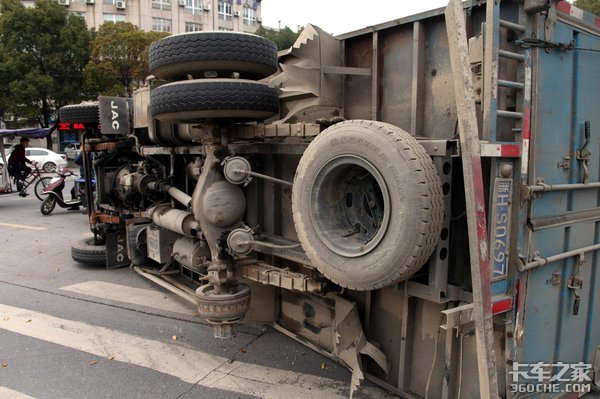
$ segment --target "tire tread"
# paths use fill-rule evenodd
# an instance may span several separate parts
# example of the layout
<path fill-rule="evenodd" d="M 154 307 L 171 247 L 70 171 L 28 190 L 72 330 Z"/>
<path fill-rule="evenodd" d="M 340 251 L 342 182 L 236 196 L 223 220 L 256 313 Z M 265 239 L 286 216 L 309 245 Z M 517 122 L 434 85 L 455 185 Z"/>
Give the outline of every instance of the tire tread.
<path fill-rule="evenodd" d="M 273 115 L 279 113 L 279 99 L 277 90 L 263 83 L 257 82 L 234 80 L 227 81 L 223 80 L 213 81 L 198 80 L 172 83 L 158 87 L 151 92 L 151 114 L 155 116 L 193 111 L 232 110 L 268 111 Z"/>
<path fill-rule="evenodd" d="M 162 79 L 171 79 L 178 74 L 170 71 L 169 67 L 182 64 L 189 64 L 191 68 L 195 62 L 210 61 L 227 61 L 244 62 L 259 65 L 264 72 L 251 74 L 256 78 L 261 79 L 270 75 L 276 71 L 278 66 L 277 47 L 272 41 L 259 36 L 246 34 L 223 32 L 200 32 L 170 36 L 155 42 L 149 47 L 149 72 Z M 199 72 L 191 69 L 187 73 Z"/>
<path fill-rule="evenodd" d="M 98 104 L 77 104 L 75 105 L 70 105 L 64 106 L 59 109 L 59 119 L 61 122 L 72 123 L 99 123 L 99 108 Z"/>
<path fill-rule="evenodd" d="M 376 283 L 368 286 L 360 286 L 338 281 L 323 273 L 328 279 L 345 288 L 356 290 L 372 290 L 382 288 L 406 279 L 416 272 L 429 258 L 437 245 L 444 218 L 443 196 L 439 176 L 435 167 L 429 155 L 416 139 L 402 129 L 386 123 L 362 120 L 352 120 L 339 123 L 328 129 L 342 129 L 348 126 L 361 126 L 369 129 L 371 134 L 386 136 L 392 145 L 395 143 L 396 150 L 407 160 L 410 166 L 410 171 L 416 179 L 417 196 L 424 199 L 420 212 L 414 213 L 419 217 L 416 222 L 417 230 L 416 234 L 418 238 L 404 262 L 400 267 L 395 268 L 395 272 Z M 301 226 L 295 223 L 296 232 L 300 238 L 303 234 Z M 318 144 L 323 138 L 322 133 L 312 141 Z M 300 167 L 296 170 L 294 182 L 299 178 Z M 318 145 L 308 149 L 307 151 L 314 151 Z"/>
<path fill-rule="evenodd" d="M 75 262 L 92 266 L 106 266 L 106 245 L 90 245 L 90 241 L 94 238 L 85 238 L 80 240 L 73 242 L 71 246 L 71 257 Z"/>

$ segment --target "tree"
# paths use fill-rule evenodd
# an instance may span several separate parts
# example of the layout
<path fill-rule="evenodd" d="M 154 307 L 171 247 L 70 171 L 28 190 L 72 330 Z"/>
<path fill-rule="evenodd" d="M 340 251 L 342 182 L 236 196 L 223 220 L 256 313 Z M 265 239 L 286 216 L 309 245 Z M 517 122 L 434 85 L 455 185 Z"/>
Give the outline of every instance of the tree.
<path fill-rule="evenodd" d="M 150 43 L 168 35 L 166 33 L 152 32 L 145 32 L 129 22 L 118 22 L 116 23 L 103 23 L 95 35 L 91 47 L 91 58 L 85 70 L 85 84 L 86 90 L 97 95 L 131 96 L 135 86 L 141 84 L 148 74 L 148 52 Z"/>
<path fill-rule="evenodd" d="M 576 0 L 574 4 L 577 7 L 590 12 L 596 15 L 600 15 L 600 0 Z"/>
<path fill-rule="evenodd" d="M 89 42 L 90 36 L 83 18 L 69 14 L 64 7 L 52 0 L 37 0 L 33 8 L 25 8 L 19 0 L 0 0 L 0 85 L 4 88 L 0 104 L 0 114 L 3 118 L 8 114 L 15 116 L 16 126 L 28 124 L 36 120 L 41 127 L 48 127 L 52 116 L 61 105 L 81 101 L 84 97 L 83 89 L 83 70 L 89 58 Z M 51 146 L 51 140 L 48 136 L 48 145 Z"/>
<path fill-rule="evenodd" d="M 277 46 L 278 50 L 283 50 L 291 47 L 299 36 L 300 32 L 293 32 L 289 27 L 285 26 L 283 29 L 279 30 L 272 29 L 261 26 L 256 30 L 255 34 L 266 38 L 274 42 Z"/>

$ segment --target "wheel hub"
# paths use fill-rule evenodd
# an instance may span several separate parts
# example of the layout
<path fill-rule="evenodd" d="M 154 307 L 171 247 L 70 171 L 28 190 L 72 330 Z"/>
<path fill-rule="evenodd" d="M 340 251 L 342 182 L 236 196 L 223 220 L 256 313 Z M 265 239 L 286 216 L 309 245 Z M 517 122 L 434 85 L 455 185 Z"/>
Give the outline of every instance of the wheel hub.
<path fill-rule="evenodd" d="M 371 252 L 382 240 L 386 232 L 390 216 L 390 202 L 388 190 L 380 173 L 371 163 L 356 155 L 342 155 L 331 160 L 320 170 L 315 180 L 311 197 L 311 213 L 319 238 L 328 248 L 337 254 L 348 257 L 359 257 Z"/>

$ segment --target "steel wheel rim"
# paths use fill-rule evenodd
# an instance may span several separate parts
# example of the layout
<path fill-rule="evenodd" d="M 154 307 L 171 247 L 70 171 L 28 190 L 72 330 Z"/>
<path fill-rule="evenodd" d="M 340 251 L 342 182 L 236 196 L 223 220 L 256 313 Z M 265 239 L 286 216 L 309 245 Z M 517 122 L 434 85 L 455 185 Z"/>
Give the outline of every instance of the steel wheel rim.
<path fill-rule="evenodd" d="M 43 170 L 46 172 L 54 172 L 56 169 L 56 165 L 55 165 L 52 163 L 46 163 L 45 165 L 44 163 Z"/>
<path fill-rule="evenodd" d="M 44 199 L 43 197 L 44 189 L 48 186 L 51 179 L 49 178 L 42 177 L 40 180 L 41 184 L 39 186 L 39 190 L 36 190 L 36 195 L 38 199 L 42 200 Z M 38 184 L 36 184 L 36 187 L 38 187 Z M 45 182 L 47 181 L 48 183 Z"/>
<path fill-rule="evenodd" d="M 336 254 L 346 257 L 353 258 L 363 256 L 374 250 L 384 238 L 389 224 L 391 209 L 389 192 L 381 174 L 370 162 L 359 156 L 347 154 L 336 157 L 325 164 L 318 173 L 313 184 L 310 203 L 311 215 L 318 236 L 325 246 Z"/>
<path fill-rule="evenodd" d="M 44 213 L 48 214 L 51 213 L 54 208 L 55 204 L 55 200 L 53 199 L 48 199 L 43 202 L 43 207 Z"/>

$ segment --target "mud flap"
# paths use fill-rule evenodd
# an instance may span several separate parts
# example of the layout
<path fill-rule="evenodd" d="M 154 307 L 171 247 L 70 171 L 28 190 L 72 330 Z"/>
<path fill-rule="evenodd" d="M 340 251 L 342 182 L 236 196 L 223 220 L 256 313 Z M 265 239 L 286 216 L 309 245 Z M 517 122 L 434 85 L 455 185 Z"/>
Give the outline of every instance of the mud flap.
<path fill-rule="evenodd" d="M 132 119 L 132 113 L 133 103 L 131 98 L 99 96 L 99 112 L 100 124 L 102 127 L 102 133 L 108 135 L 126 135 L 130 134 L 133 126 Z"/>
<path fill-rule="evenodd" d="M 130 265 L 130 260 L 127 253 L 126 240 L 126 231 L 120 231 L 109 233 L 106 238 L 106 264 L 108 269 L 111 269 Z"/>
<path fill-rule="evenodd" d="M 387 374 L 390 369 L 390 364 L 385 354 L 366 339 L 359 316 L 356 304 L 334 294 L 335 304 L 335 341 L 333 349 L 333 354 L 344 362 L 352 371 L 350 398 L 352 398 L 353 394 L 364 378 L 362 367 L 361 355 L 367 355 L 376 362 Z"/>

